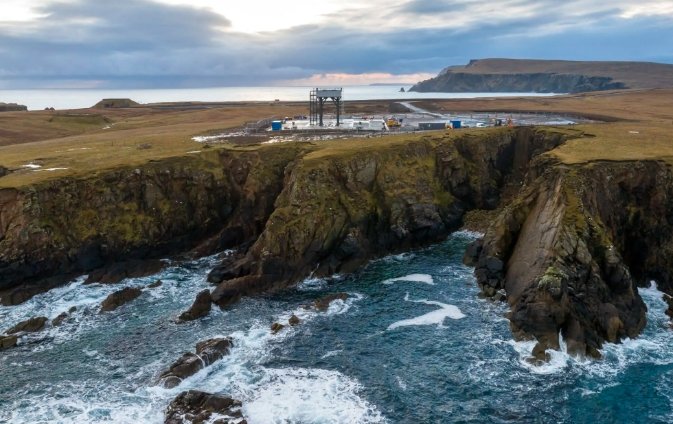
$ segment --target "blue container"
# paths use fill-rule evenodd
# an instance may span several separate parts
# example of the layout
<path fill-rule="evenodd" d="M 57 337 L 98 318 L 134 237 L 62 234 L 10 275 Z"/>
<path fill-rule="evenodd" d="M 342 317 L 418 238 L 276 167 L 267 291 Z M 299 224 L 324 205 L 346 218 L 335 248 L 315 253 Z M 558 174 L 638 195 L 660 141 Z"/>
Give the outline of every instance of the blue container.
<path fill-rule="evenodd" d="M 278 131 L 282 130 L 282 121 L 278 120 L 276 121 L 272 121 L 272 126 L 271 124 L 272 131 Z"/>
<path fill-rule="evenodd" d="M 460 129 L 462 126 L 462 121 L 456 120 L 452 120 L 451 122 L 450 120 L 451 126 L 454 129 Z"/>

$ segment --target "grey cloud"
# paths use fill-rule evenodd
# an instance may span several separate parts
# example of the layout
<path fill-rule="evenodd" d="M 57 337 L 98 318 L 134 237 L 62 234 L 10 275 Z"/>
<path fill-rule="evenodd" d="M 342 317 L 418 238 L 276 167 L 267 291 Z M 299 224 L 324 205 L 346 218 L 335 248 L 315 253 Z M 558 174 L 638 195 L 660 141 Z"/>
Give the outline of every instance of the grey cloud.
<path fill-rule="evenodd" d="M 615 18 L 617 10 L 598 12 L 590 6 L 577 13 L 570 13 L 583 2 L 575 0 L 556 7 L 551 0 L 535 2 L 541 8 L 533 19 L 511 16 L 506 19 L 480 22 L 475 26 L 458 30 L 449 28 L 366 31 L 347 14 L 334 16 L 329 25 L 307 25 L 277 32 L 251 35 L 222 31 L 230 25 L 228 20 L 213 12 L 181 6 L 171 6 L 146 0 L 127 0 L 118 5 L 90 0 L 79 0 L 71 3 L 48 3 L 41 11 L 49 15 L 36 23 L 26 24 L 19 29 L 0 26 L 0 88 L 43 85 L 65 80 L 102 81 L 109 87 L 249 85 L 261 85 L 283 80 L 307 77 L 315 73 L 345 72 L 350 73 L 383 72 L 400 73 L 435 72 L 448 65 L 465 63 L 471 58 L 490 57 L 545 58 L 614 60 L 673 60 L 667 48 L 661 41 L 672 38 L 673 26 L 670 20 L 646 18 L 627 20 Z M 444 1 L 431 6 L 417 0 L 396 4 L 400 8 L 412 8 L 419 13 L 431 13 L 432 7 L 469 10 L 477 4 L 472 1 Z M 525 5 L 524 0 L 508 0 L 497 4 Z M 558 32 L 545 31 L 549 26 L 569 27 Z M 392 3 L 389 13 L 399 13 Z"/>

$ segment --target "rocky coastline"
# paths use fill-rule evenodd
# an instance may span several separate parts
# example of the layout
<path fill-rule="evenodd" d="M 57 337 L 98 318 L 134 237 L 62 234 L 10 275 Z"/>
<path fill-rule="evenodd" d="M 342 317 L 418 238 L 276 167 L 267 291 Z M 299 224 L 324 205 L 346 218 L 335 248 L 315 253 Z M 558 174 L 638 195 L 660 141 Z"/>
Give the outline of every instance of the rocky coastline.
<path fill-rule="evenodd" d="M 284 289 L 310 275 L 319 276 L 352 272 L 372 258 L 436 242 L 462 226 L 469 211 L 488 210 L 492 219 L 482 239 L 469 248 L 465 260 L 472 265 L 484 296 L 506 300 L 511 307 L 510 322 L 515 337 L 539 341 L 532 355 L 543 361 L 547 349 L 559 349 L 561 335 L 573 353 L 597 357 L 601 344 L 637 336 L 645 324 L 645 307 L 635 288 L 655 278 L 669 295 L 673 290 L 666 252 L 671 250 L 670 188 L 673 178 L 668 165 L 655 161 L 609 162 L 567 165 L 546 154 L 570 139 L 584 137 L 580 131 L 530 128 L 510 128 L 456 136 L 437 134 L 360 151 L 325 153 L 309 144 L 234 150 L 220 149 L 189 158 L 171 158 L 141 167 L 103 171 L 97 175 L 42 182 L 35 186 L 0 190 L 0 298 L 3 304 L 17 304 L 76 275 L 88 273 L 94 282 L 113 282 L 132 275 L 148 275 L 162 257 L 196 257 L 234 248 L 208 276 L 215 289 L 199 293 L 197 302 L 179 319 L 192 320 L 208 314 L 210 302 L 224 308 L 244 297 Z"/>

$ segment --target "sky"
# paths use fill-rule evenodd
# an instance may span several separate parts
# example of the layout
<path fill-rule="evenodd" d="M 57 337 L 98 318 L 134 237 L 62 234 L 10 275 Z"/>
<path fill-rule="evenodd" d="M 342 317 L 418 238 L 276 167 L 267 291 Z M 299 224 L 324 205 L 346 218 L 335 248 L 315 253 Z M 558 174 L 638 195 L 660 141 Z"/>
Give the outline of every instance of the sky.
<path fill-rule="evenodd" d="M 346 85 L 380 83 L 412 83 L 429 78 L 447 66 L 467 63 L 471 59 L 492 57 L 582 60 L 631 60 L 673 63 L 673 0 L 499 0 L 104 0 L 0 0 L 0 89 L 39 88 L 132 88 L 289 85 Z"/>

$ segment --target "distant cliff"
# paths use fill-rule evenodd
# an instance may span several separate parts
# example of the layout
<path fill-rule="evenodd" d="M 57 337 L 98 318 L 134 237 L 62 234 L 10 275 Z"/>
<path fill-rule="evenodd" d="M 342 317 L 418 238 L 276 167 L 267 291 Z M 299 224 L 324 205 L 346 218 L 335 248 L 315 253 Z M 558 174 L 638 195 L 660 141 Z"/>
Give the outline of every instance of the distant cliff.
<path fill-rule="evenodd" d="M 673 87 L 673 65 L 639 62 L 590 62 L 493 59 L 471 60 L 467 66 L 454 66 L 446 68 L 436 77 L 416 84 L 409 90 L 420 92 L 529 92 L 552 93 L 572 93 L 632 88 L 654 88 Z"/>
<path fill-rule="evenodd" d="M 14 103 L 4 103 L 0 102 L 0 112 L 21 111 L 27 111 L 27 107 L 25 105 L 21 105 Z"/>

